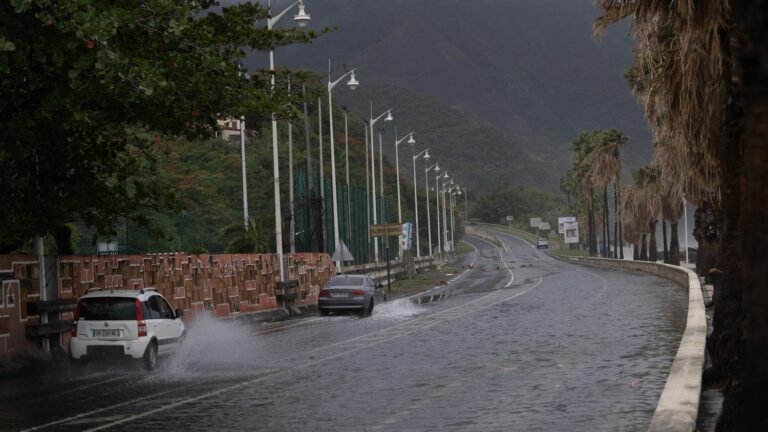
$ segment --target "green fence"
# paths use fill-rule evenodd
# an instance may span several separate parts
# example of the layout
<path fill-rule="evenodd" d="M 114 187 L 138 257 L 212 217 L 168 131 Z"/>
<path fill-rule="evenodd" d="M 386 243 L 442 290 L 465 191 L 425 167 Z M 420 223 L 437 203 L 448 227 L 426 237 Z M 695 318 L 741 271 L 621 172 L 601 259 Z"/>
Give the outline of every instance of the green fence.
<path fill-rule="evenodd" d="M 320 177 L 313 174 L 312 185 L 308 181 L 306 170 L 302 168 L 298 171 L 295 181 L 295 210 L 297 221 L 297 252 L 326 252 L 330 254 L 335 250 L 333 224 L 332 184 L 329 178 L 324 178 L 324 196 L 320 197 Z M 368 237 L 368 225 L 369 211 L 372 211 L 370 196 L 365 189 L 357 186 L 347 187 L 346 183 L 337 181 L 339 228 L 339 237 L 347 246 L 354 257 L 353 264 L 361 264 L 373 261 L 373 240 Z M 378 223 L 395 221 L 391 200 L 377 195 Z M 397 254 L 398 238 L 389 238 L 390 256 Z M 380 259 L 384 259 L 385 251 L 384 244 L 380 242 Z M 371 222 L 374 215 L 370 214 Z"/>

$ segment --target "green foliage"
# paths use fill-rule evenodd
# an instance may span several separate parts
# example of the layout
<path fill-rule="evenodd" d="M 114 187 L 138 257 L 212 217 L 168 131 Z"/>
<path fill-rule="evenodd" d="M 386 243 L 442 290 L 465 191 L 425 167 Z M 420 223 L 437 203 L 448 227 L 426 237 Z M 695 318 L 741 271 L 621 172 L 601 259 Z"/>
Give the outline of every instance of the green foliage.
<path fill-rule="evenodd" d="M 489 189 L 478 197 L 471 212 L 476 217 L 490 223 L 506 223 L 504 220 L 506 216 L 513 216 L 516 222 L 526 224 L 530 217 L 541 217 L 556 227 L 557 216 L 562 216 L 565 208 L 565 202 L 555 194 L 529 187 L 513 186 L 497 179 Z"/>
<path fill-rule="evenodd" d="M 22 243 L 31 237 L 53 233 L 65 224 L 79 221 L 104 233 L 114 233 L 123 216 L 140 226 L 148 227 L 153 210 L 179 212 L 189 197 L 175 191 L 176 172 L 163 172 L 158 163 L 176 140 L 212 136 L 218 117 L 248 113 L 285 112 L 285 91 L 271 93 L 268 74 L 245 75 L 238 62 L 245 57 L 245 52 L 310 40 L 316 35 L 292 30 L 269 30 L 252 24 L 267 17 L 266 9 L 257 4 L 244 3 L 217 9 L 215 1 L 161 1 L 131 2 L 14 0 L 0 13 L 0 132 L 0 184 L 6 195 L 0 218 L 0 244 Z"/>

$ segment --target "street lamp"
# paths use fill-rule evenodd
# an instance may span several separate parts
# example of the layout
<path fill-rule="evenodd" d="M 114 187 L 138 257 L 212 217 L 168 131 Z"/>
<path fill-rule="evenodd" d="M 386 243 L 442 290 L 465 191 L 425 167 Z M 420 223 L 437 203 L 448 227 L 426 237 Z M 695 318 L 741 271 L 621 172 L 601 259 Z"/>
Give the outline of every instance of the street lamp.
<path fill-rule="evenodd" d="M 279 170 L 277 127 L 276 114 L 272 111 L 271 116 L 274 183 L 275 225 L 276 249 L 279 263 L 280 281 L 285 280 L 285 271 L 283 257 L 282 221 L 281 208 Z M 304 27 L 311 18 L 306 12 L 303 0 L 297 0 L 278 14 L 273 17 L 271 15 L 271 5 L 272 1 L 270 0 L 268 5 L 270 17 L 267 21 L 268 30 L 272 30 L 275 24 L 290 10 L 297 5 L 299 5 L 299 13 L 293 17 L 299 27 Z M 271 87 L 273 94 L 275 90 L 275 78 L 274 51 L 272 48 L 269 53 L 270 68 L 271 74 Z"/>
<path fill-rule="evenodd" d="M 375 160 L 374 143 L 374 126 L 377 121 L 383 118 L 386 122 L 390 122 L 394 120 L 392 114 L 392 109 L 389 109 L 377 117 L 373 118 L 373 106 L 371 101 L 371 114 L 368 126 L 370 133 L 370 143 L 371 165 L 372 199 L 372 204 L 373 224 L 377 224 L 377 211 L 376 188 Z M 378 241 L 374 241 L 374 261 L 379 263 L 379 258 Z"/>
<path fill-rule="evenodd" d="M 411 132 L 402 138 L 398 140 L 397 135 L 397 128 L 395 128 L 395 140 L 396 162 L 396 176 L 397 182 L 398 204 L 398 222 L 402 225 L 401 198 L 400 180 L 399 167 L 399 150 L 398 152 L 399 145 L 407 139 L 409 144 L 415 144 L 415 141 L 413 137 L 414 132 Z"/>
<path fill-rule="evenodd" d="M 429 253 L 431 257 L 433 254 L 432 242 L 431 231 L 431 221 L 429 199 L 429 190 L 430 188 L 428 180 L 428 174 L 430 170 L 434 169 L 437 174 L 440 170 L 438 162 L 434 164 L 430 167 L 426 167 L 426 158 L 425 160 L 425 180 L 426 200 L 428 227 L 428 233 Z"/>
<path fill-rule="evenodd" d="M 451 214 L 451 241 L 452 247 L 455 251 L 455 241 L 454 237 L 455 233 L 455 217 L 456 201 L 454 198 L 454 194 L 460 196 L 463 194 L 460 186 L 456 186 L 451 194 L 452 203 Z"/>
<path fill-rule="evenodd" d="M 436 191 L 436 207 L 437 223 L 438 241 L 439 253 L 442 254 L 444 248 L 442 228 L 440 207 L 441 203 L 441 188 L 440 179 L 449 177 L 447 171 L 441 174 L 437 174 L 436 170 L 435 184 Z"/>
<path fill-rule="evenodd" d="M 423 157 L 425 161 L 429 160 L 430 156 L 428 150 L 430 149 L 426 149 L 418 154 L 415 154 L 415 143 L 414 141 L 412 146 L 413 158 L 413 175 L 414 197 L 415 223 L 415 230 L 416 244 L 417 258 L 421 257 L 420 252 L 419 225 L 417 195 L 416 165 L 416 161 L 419 157 Z"/>
<path fill-rule="evenodd" d="M 452 248 L 448 241 L 448 222 L 446 204 L 446 194 L 448 191 L 447 187 L 454 184 L 453 180 L 446 176 L 445 180 L 441 185 L 441 194 L 443 217 L 443 233 L 442 231 L 443 239 L 443 246 L 446 252 L 452 251 Z"/>
<path fill-rule="evenodd" d="M 355 78 L 355 69 L 350 70 L 334 81 L 332 81 L 331 74 L 331 62 L 329 59 L 329 74 L 327 87 L 328 91 L 329 132 L 329 137 L 331 156 L 332 186 L 333 216 L 334 240 L 335 247 L 338 252 L 340 244 L 339 237 L 338 206 L 337 193 L 336 176 L 335 153 L 333 125 L 333 115 L 332 92 L 333 88 L 341 81 L 348 76 L 347 86 L 353 91 L 359 86 L 359 82 Z M 342 269 L 343 259 L 337 260 L 337 268 Z"/>

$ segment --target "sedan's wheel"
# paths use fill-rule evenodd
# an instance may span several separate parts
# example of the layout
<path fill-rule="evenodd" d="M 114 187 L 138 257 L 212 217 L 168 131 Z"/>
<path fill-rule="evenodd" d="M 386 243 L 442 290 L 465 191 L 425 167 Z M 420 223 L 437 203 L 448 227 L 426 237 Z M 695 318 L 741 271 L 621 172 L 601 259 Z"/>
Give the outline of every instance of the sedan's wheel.
<path fill-rule="evenodd" d="M 154 340 L 148 346 L 143 357 L 143 365 L 146 370 L 151 371 L 155 369 L 157 361 L 157 355 L 158 353 L 157 344 Z"/>
<path fill-rule="evenodd" d="M 363 306 L 360 311 L 359 314 L 360 317 L 366 317 L 371 315 L 373 308 L 373 301 L 371 300 L 369 304 L 367 306 Z"/>
<path fill-rule="evenodd" d="M 326 309 L 320 308 L 318 308 L 318 312 L 320 316 L 329 316 L 330 311 Z"/>

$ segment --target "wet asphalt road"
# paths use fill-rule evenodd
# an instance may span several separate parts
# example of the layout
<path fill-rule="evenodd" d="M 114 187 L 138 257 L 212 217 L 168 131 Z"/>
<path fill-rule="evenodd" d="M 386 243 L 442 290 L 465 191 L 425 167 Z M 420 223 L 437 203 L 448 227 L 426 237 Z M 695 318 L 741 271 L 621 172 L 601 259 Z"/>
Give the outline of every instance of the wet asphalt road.
<path fill-rule="evenodd" d="M 164 358 L 158 370 L 148 375 L 130 365 L 91 365 L 20 381 L 0 382 L 0 430 L 138 430 L 391 431 L 453 430 L 524 431 L 591 431 L 646 430 L 685 325 L 686 293 L 670 281 L 639 274 L 630 274 L 573 265 L 552 259 L 513 236 L 499 234 L 505 244 L 502 249 L 480 239 L 466 238 L 477 251 L 462 259 L 473 266 L 436 291 L 449 290 L 453 295 L 439 302 L 417 305 L 401 299 L 376 308 L 372 317 L 310 317 L 258 327 L 204 319 L 191 328 L 184 348 L 173 357 Z"/>

